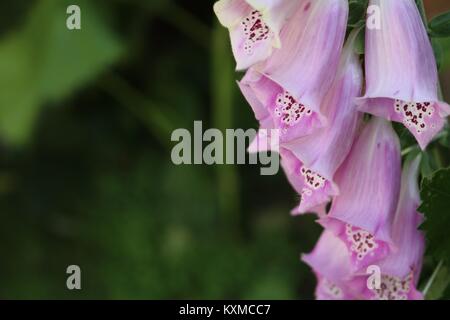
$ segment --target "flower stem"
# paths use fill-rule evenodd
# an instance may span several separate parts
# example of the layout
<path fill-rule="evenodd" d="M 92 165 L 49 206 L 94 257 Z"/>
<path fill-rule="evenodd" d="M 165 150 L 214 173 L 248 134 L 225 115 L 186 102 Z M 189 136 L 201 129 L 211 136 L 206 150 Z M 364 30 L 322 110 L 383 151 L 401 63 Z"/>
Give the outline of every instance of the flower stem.
<path fill-rule="evenodd" d="M 430 290 L 434 283 L 443 265 L 443 261 L 441 260 L 436 267 L 428 281 L 425 286 L 422 292 L 423 296 L 426 298 L 430 291 Z"/>

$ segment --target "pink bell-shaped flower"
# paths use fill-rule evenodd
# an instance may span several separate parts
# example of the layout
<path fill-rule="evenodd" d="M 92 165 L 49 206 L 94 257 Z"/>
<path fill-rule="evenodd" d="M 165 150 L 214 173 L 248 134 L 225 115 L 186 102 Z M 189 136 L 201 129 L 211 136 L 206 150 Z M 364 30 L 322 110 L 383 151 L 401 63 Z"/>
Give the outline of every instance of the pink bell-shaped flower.
<path fill-rule="evenodd" d="M 397 205 L 400 188 L 401 170 L 400 144 L 397 136 L 389 122 L 380 118 L 373 118 L 365 126 L 354 145 L 348 157 L 336 174 L 335 181 L 340 190 L 340 194 L 334 198 L 329 214 L 319 221 L 322 225 L 332 231 L 342 239 L 350 251 L 352 262 L 357 269 L 363 269 L 374 262 L 382 259 L 389 253 L 392 242 L 391 233 L 391 227 Z"/>
<path fill-rule="evenodd" d="M 345 244 L 336 236 L 332 232 L 325 230 L 322 234 L 316 245 L 311 253 L 302 255 L 302 261 L 309 265 L 313 270 L 317 279 L 317 283 L 315 295 L 318 300 L 351 300 L 356 299 L 356 293 L 363 291 L 364 280 L 355 280 L 353 277 L 353 267 L 351 263 L 351 259 L 350 254 Z"/>
<path fill-rule="evenodd" d="M 381 283 L 378 289 L 365 290 L 363 294 L 366 299 L 412 300 L 423 299 L 422 294 L 416 290 L 416 286 L 419 279 L 424 251 L 424 236 L 418 229 L 423 219 L 421 215 L 416 211 L 420 203 L 420 198 L 418 188 L 418 170 L 420 162 L 420 155 L 412 161 L 405 164 L 402 177 L 402 183 L 399 201 L 392 228 L 392 239 L 395 249 L 383 260 L 378 263 L 381 273 Z"/>
<path fill-rule="evenodd" d="M 282 47 L 274 51 L 270 58 L 248 70 L 246 74 L 239 84 L 241 90 L 253 109 L 262 128 L 275 128 L 280 129 L 280 142 L 289 142 L 312 133 L 317 129 L 327 124 L 327 120 L 321 110 L 321 103 L 329 90 L 335 77 L 344 40 L 348 10 L 348 4 L 346 0 L 317 0 L 315 1 L 302 1 L 282 30 L 280 36 Z"/>
<path fill-rule="evenodd" d="M 322 109 L 328 120 L 328 125 L 307 136 L 282 144 L 283 148 L 289 150 L 291 154 L 297 158 L 297 168 L 284 167 L 289 179 L 293 185 L 303 184 L 302 188 L 300 205 L 295 209 L 294 213 L 305 213 L 315 206 L 328 204 L 332 196 L 338 195 L 338 187 L 334 181 L 334 175 L 347 156 L 351 148 L 362 122 L 362 113 L 357 111 L 354 99 L 361 94 L 363 77 L 359 57 L 354 47 L 357 32 L 350 34 L 349 39 L 344 49 L 336 76 L 331 87 L 322 104 Z"/>
<path fill-rule="evenodd" d="M 438 99 L 438 76 L 435 58 L 431 44 L 419 12 L 414 0 L 397 0 L 393 1 L 379 0 L 370 0 L 370 5 L 376 7 L 375 16 L 369 16 L 368 19 L 379 19 L 378 23 L 368 23 L 366 31 L 366 46 L 365 50 L 366 70 L 366 92 L 364 97 L 358 100 L 361 110 L 386 119 L 403 123 L 415 137 L 423 150 L 433 138 L 443 127 L 450 112 L 450 106 Z"/>
<path fill-rule="evenodd" d="M 301 1 L 294 0 L 220 0 L 214 4 L 214 10 L 221 24 L 229 29 L 233 53 L 237 63 L 237 70 L 243 70 L 248 68 L 256 63 L 266 60 L 272 53 L 274 48 L 281 48 L 280 33 L 282 28 L 295 9 L 299 5 Z"/>

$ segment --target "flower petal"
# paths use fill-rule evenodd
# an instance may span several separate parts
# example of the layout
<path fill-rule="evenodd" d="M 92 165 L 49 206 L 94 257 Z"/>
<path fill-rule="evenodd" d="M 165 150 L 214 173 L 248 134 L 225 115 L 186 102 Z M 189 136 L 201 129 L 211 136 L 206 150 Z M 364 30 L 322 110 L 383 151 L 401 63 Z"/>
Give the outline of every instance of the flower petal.
<path fill-rule="evenodd" d="M 354 278 L 354 272 L 349 253 L 345 244 L 330 231 L 324 230 L 316 245 L 311 253 L 302 255 L 302 260 L 312 268 L 317 277 L 316 298 L 319 300 L 353 300 L 358 297 L 354 294 L 360 292 L 364 289 L 365 281 L 360 278 Z"/>
<path fill-rule="evenodd" d="M 403 123 L 414 135 L 423 149 L 442 128 L 446 118 L 450 113 L 450 106 L 438 100 L 438 77 L 435 59 L 432 47 L 416 4 L 410 0 L 387 1 L 377 0 L 371 0 L 370 4 L 379 8 L 381 28 L 366 27 L 366 92 L 364 97 L 358 100 L 361 110 L 391 120 Z M 426 104 L 432 106 L 422 110 Z M 373 19 L 369 15 L 368 19 Z"/>
<path fill-rule="evenodd" d="M 397 205 L 400 186 L 401 168 L 400 145 L 399 141 L 389 122 L 379 118 L 373 118 L 366 125 L 353 147 L 348 157 L 335 176 L 335 182 L 339 185 L 340 195 L 334 198 L 328 217 L 319 220 L 323 226 L 335 232 L 347 245 L 352 254 L 353 261 L 358 268 L 362 268 L 387 255 L 392 242 L 391 235 L 391 226 Z"/>
<path fill-rule="evenodd" d="M 291 141 L 303 136 L 311 134 L 323 126 L 325 121 L 320 113 L 315 113 L 305 105 L 295 100 L 291 94 L 287 92 L 280 86 L 252 68 L 247 71 L 247 72 L 239 84 L 240 89 L 254 111 L 256 117 L 260 122 L 262 128 L 262 121 L 271 127 L 280 129 L 280 142 Z M 273 122 L 269 125 L 270 121 Z"/>
<path fill-rule="evenodd" d="M 391 252 L 390 245 L 385 241 L 383 241 L 376 238 L 370 232 L 337 219 L 326 217 L 322 217 L 319 221 L 325 228 L 336 235 L 346 246 L 349 252 L 353 270 L 355 275 L 365 274 L 367 267 L 385 258 Z"/>
<path fill-rule="evenodd" d="M 302 254 L 301 260 L 307 264 L 317 273 L 334 282 L 339 282 L 351 279 L 353 275 L 351 262 L 349 253 L 345 244 L 331 232 L 327 230 L 324 230 L 312 252 L 308 254 Z"/>
<path fill-rule="evenodd" d="M 421 215 L 416 211 L 420 203 L 420 198 L 418 188 L 418 171 L 421 159 L 419 155 L 411 162 L 406 162 L 402 177 L 402 184 L 399 201 L 393 224 L 392 233 L 392 241 L 397 249 L 379 264 L 383 273 L 393 276 L 403 278 L 413 271 L 416 276 L 420 274 L 421 267 L 424 250 L 424 236 L 418 229 L 423 219 Z"/>
<path fill-rule="evenodd" d="M 353 300 L 357 299 L 353 292 L 354 290 L 351 284 L 354 282 L 343 282 L 335 283 L 320 275 L 316 273 L 317 281 L 317 286 L 315 291 L 315 295 L 317 300 Z"/>
<path fill-rule="evenodd" d="M 385 274 L 381 275 L 380 284 L 379 288 L 370 288 L 366 286 L 361 288 L 363 289 L 358 295 L 361 299 L 370 300 L 423 300 L 423 295 L 415 288 L 414 283 L 417 282 L 412 273 L 404 277 L 398 277 L 386 275 Z"/>
<path fill-rule="evenodd" d="M 270 1 L 246 0 L 220 0 L 214 4 L 214 10 L 221 24 L 229 29 L 233 53 L 237 63 L 237 70 L 244 70 L 257 63 L 265 60 L 273 53 L 273 47 L 281 47 L 279 32 L 286 22 L 292 13 L 293 9 L 298 6 L 298 2 L 287 0 Z"/>
<path fill-rule="evenodd" d="M 285 24 L 291 16 L 296 10 L 303 0 L 291 1 L 293 0 L 246 0 L 252 7 L 262 13 L 264 20 L 268 25 L 274 34 L 275 41 L 274 46 L 278 48 L 281 47 L 280 32 Z"/>
<path fill-rule="evenodd" d="M 288 180 L 295 190 L 302 197 L 299 206 L 292 211 L 292 214 L 302 214 L 310 212 L 323 212 L 323 207 L 331 201 L 332 196 L 337 195 L 338 191 L 335 185 L 307 167 L 294 155 L 286 149 L 280 148 L 281 164 L 286 174 Z M 322 210 L 317 211 L 318 207 Z"/>
<path fill-rule="evenodd" d="M 315 112 L 320 112 L 320 103 L 330 86 L 337 69 L 341 50 L 344 42 L 348 12 L 348 2 L 344 0 L 317 0 L 315 1 L 304 1 L 283 29 L 281 35 L 282 48 L 274 50 L 272 56 L 264 63 L 255 67 L 266 76 L 292 95 L 295 100 L 302 103 Z"/>
<path fill-rule="evenodd" d="M 354 103 L 354 99 L 361 94 L 363 77 L 361 67 L 358 56 L 354 48 L 354 41 L 356 37 L 356 33 L 352 33 L 344 49 L 339 68 L 336 77 L 330 90 L 322 103 L 322 109 L 328 120 L 328 125 L 316 131 L 312 134 L 290 142 L 283 143 L 283 147 L 289 150 L 307 166 L 328 180 L 332 181 L 335 173 L 347 156 L 350 150 L 361 123 L 362 117 L 362 113 L 358 112 Z"/>

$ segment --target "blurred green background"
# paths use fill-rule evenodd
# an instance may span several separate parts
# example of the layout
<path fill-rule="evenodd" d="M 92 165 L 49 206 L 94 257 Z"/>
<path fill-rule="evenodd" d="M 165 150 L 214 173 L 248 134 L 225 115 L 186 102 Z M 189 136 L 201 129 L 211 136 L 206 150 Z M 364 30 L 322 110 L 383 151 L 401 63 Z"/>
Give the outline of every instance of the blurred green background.
<path fill-rule="evenodd" d="M 299 201 L 281 172 L 276 176 L 260 176 L 258 166 L 174 166 L 170 159 L 172 129 L 183 127 L 192 130 L 194 120 L 202 120 L 204 128 L 257 128 L 252 112 L 238 92 L 235 80 L 241 76 L 235 73 L 227 31 L 218 25 L 212 11 L 212 1 L 138 0 L 3 0 L 0 6 L 0 298 L 29 298 L 198 299 L 303 299 L 312 298 L 315 282 L 313 274 L 299 259 L 300 253 L 310 251 L 321 232 L 312 216 L 290 217 L 289 212 Z M 66 7 L 71 4 L 80 5 L 82 15 L 82 31 L 69 31 L 66 27 Z M 66 287 L 66 267 L 72 264 L 80 265 L 82 272 L 82 290 L 69 291 Z M 426 2 L 431 15 L 450 9 L 450 4 L 446 0 Z M 444 88 L 450 88 L 449 74 L 444 73 Z M 443 69 L 450 67 L 449 58 L 443 58 Z"/>

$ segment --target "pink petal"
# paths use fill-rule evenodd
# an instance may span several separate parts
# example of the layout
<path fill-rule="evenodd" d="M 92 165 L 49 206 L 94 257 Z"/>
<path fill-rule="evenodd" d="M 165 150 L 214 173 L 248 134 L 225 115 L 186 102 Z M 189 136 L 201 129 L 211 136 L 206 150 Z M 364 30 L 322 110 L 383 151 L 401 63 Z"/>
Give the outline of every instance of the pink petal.
<path fill-rule="evenodd" d="M 363 291 L 366 281 L 360 278 L 355 279 L 349 253 L 345 244 L 330 231 L 324 230 L 316 245 L 311 253 L 302 255 L 302 260 L 311 267 L 316 275 L 318 281 L 315 294 L 318 300 L 353 300 L 357 298 L 356 293 Z"/>
<path fill-rule="evenodd" d="M 247 151 L 250 153 L 254 153 L 270 151 L 274 151 L 279 152 L 279 135 L 276 131 L 264 128 L 259 130 L 255 138 L 250 144 Z"/>
<path fill-rule="evenodd" d="M 339 57 L 344 42 L 348 12 L 348 3 L 344 0 L 318 0 L 314 1 L 302 1 L 300 7 L 282 30 L 281 35 L 282 48 L 274 50 L 272 56 L 264 63 L 255 67 L 284 90 L 292 95 L 294 99 L 315 112 L 320 113 L 320 104 L 324 96 L 330 87 L 338 66 Z"/>
<path fill-rule="evenodd" d="M 444 102 L 404 102 L 400 100 L 395 100 L 387 98 L 368 98 L 363 100 L 363 104 L 359 106 L 359 110 L 384 118 L 388 120 L 403 123 L 410 131 L 414 136 L 423 150 L 442 129 L 446 122 L 446 117 L 450 115 L 450 106 Z"/>
<path fill-rule="evenodd" d="M 293 9 L 299 4 L 288 0 L 281 0 L 263 4 L 264 1 L 226 0 L 220 0 L 214 4 L 214 10 L 221 24 L 229 29 L 233 53 L 237 63 L 237 70 L 244 70 L 257 63 L 266 60 L 272 53 L 274 47 L 280 47 L 280 41 L 279 32 L 291 14 Z"/>
<path fill-rule="evenodd" d="M 333 231 L 345 241 L 356 260 L 359 267 L 365 266 L 387 254 L 387 244 L 392 243 L 391 234 L 391 226 L 397 205 L 400 186 L 401 167 L 400 146 L 399 141 L 389 122 L 379 118 L 373 118 L 366 125 L 354 145 L 348 157 L 335 176 L 335 181 L 338 185 L 340 190 L 339 196 L 335 197 L 329 213 L 326 218 L 321 219 L 321 224 Z"/>
<path fill-rule="evenodd" d="M 323 126 L 324 120 L 322 114 L 313 112 L 306 106 L 300 103 L 293 98 L 291 94 L 283 90 L 283 88 L 252 68 L 250 68 L 239 84 L 240 89 L 252 108 L 256 117 L 260 122 L 263 127 L 261 122 L 265 121 L 267 126 L 271 119 L 272 123 L 268 126 L 275 128 L 280 129 L 280 142 L 291 141 L 303 136 L 311 134 Z"/>
<path fill-rule="evenodd" d="M 298 0 L 294 1 L 290 0 L 246 0 L 252 7 L 262 13 L 263 17 L 265 21 L 273 32 L 275 39 L 274 47 L 278 48 L 282 46 L 280 38 L 280 32 L 285 24 L 292 15 L 300 5 L 303 0 Z"/>
<path fill-rule="evenodd" d="M 332 196 L 337 195 L 337 189 L 335 185 L 318 174 L 312 171 L 308 168 L 294 155 L 290 151 L 280 148 L 281 164 L 287 176 L 288 180 L 296 191 L 302 198 L 298 207 L 291 212 L 294 214 L 301 214 L 314 211 L 324 206 L 331 201 Z"/>
<path fill-rule="evenodd" d="M 355 52 L 354 47 L 355 34 L 352 34 L 344 50 L 336 77 L 330 90 L 322 103 L 322 109 L 328 120 L 328 125 L 316 131 L 312 134 L 290 142 L 283 143 L 283 147 L 289 150 L 307 166 L 324 177 L 328 180 L 332 181 L 335 173 L 347 156 L 350 150 L 361 123 L 362 117 L 362 113 L 358 112 L 354 103 L 354 99 L 361 94 L 363 77 L 361 67 L 358 56 Z"/>
<path fill-rule="evenodd" d="M 375 264 L 386 257 L 390 252 L 390 245 L 386 242 L 375 238 L 371 233 L 367 231 L 349 224 L 347 224 L 337 219 L 324 217 L 318 221 L 328 230 L 333 233 L 345 244 L 350 256 L 350 260 L 355 274 L 364 274 L 368 266 Z"/>
<path fill-rule="evenodd" d="M 416 138 L 423 149 L 442 128 L 446 118 L 450 113 L 450 108 L 444 103 L 439 101 L 437 94 L 438 90 L 438 79 L 436 63 L 432 47 L 417 7 L 414 1 L 408 0 L 389 1 L 371 0 L 369 4 L 379 6 L 381 15 L 381 24 L 380 29 L 366 28 L 366 92 L 364 97 L 358 100 L 361 110 L 391 120 L 404 123 Z M 425 111 L 419 109 L 426 103 L 432 105 Z M 410 105 L 406 110 L 403 105 Z M 430 109 L 434 110 L 430 115 Z"/>
<path fill-rule="evenodd" d="M 420 202 L 420 198 L 418 188 L 418 170 L 420 163 L 420 155 L 413 161 L 405 164 L 402 179 L 402 184 L 399 201 L 393 224 L 392 233 L 392 239 L 395 246 L 396 250 L 380 263 L 380 267 L 383 273 L 389 275 L 403 278 L 413 271 L 416 275 L 420 274 L 421 267 L 424 250 L 424 235 L 417 229 L 422 222 L 423 218 L 417 211 Z"/>
<path fill-rule="evenodd" d="M 349 282 L 333 282 L 328 279 L 317 274 L 317 286 L 315 291 L 315 295 L 317 300 L 355 300 L 356 298 L 355 293 L 354 295 L 352 286 L 348 286 Z"/>
<path fill-rule="evenodd" d="M 379 289 L 371 289 L 366 286 L 361 288 L 364 289 L 358 294 L 361 299 L 370 300 L 423 300 L 423 295 L 416 289 L 414 284 L 416 280 L 411 272 L 410 274 L 404 277 L 399 277 L 391 276 L 383 274 L 381 277 L 381 283 Z"/>
<path fill-rule="evenodd" d="M 302 255 L 302 261 L 309 265 L 315 272 L 334 282 L 339 282 L 351 279 L 353 275 L 352 265 L 350 260 L 350 256 L 346 246 L 342 241 L 331 232 L 327 230 L 324 230 L 313 250 L 311 253 Z"/>

